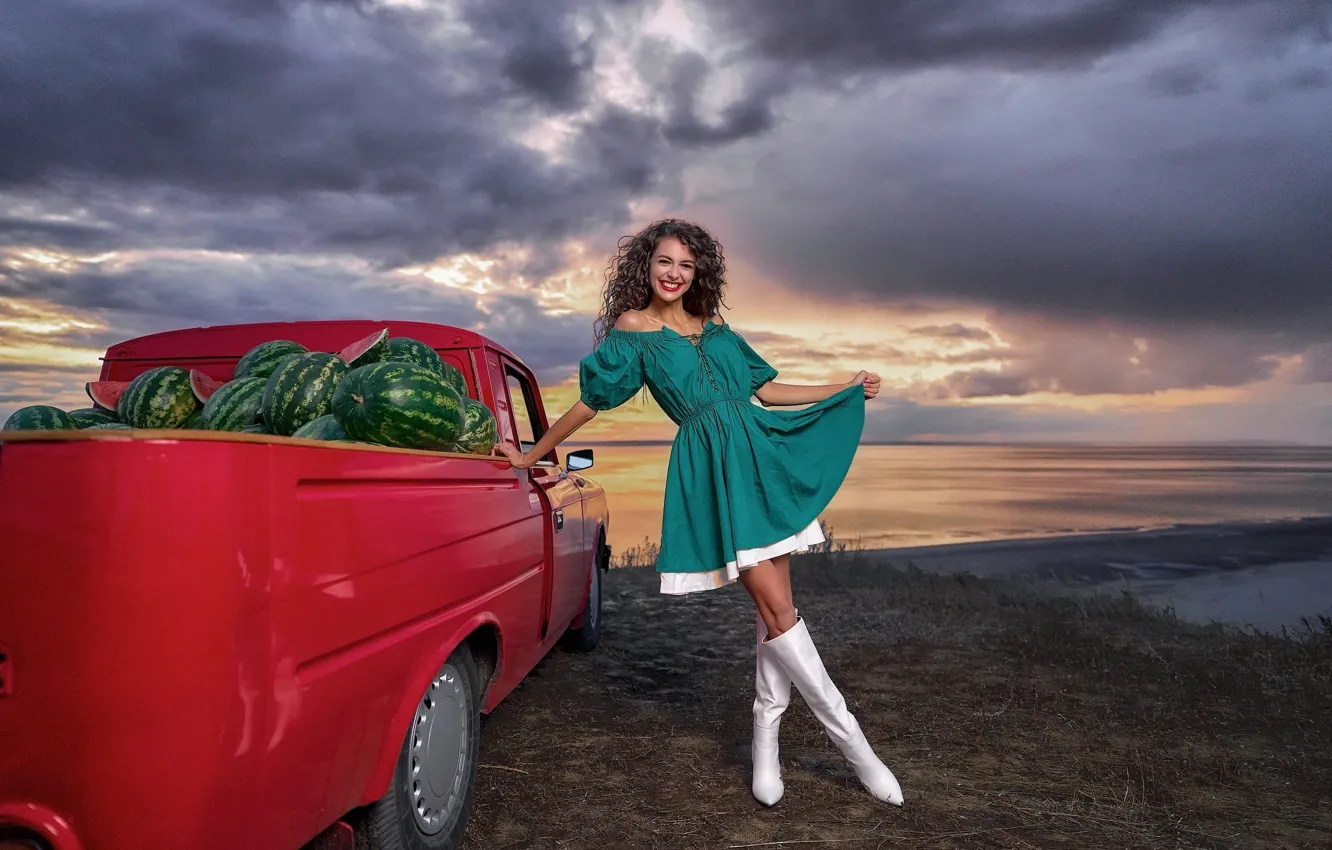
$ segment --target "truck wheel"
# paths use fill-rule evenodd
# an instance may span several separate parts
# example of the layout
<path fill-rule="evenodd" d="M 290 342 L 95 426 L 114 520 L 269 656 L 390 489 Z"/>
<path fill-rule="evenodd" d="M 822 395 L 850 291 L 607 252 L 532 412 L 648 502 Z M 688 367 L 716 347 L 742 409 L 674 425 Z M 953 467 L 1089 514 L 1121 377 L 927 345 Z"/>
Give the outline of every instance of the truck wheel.
<path fill-rule="evenodd" d="M 463 644 L 452 653 L 430 684 L 417 707 L 401 751 L 392 784 L 387 794 L 367 808 L 357 836 L 357 850 L 455 850 L 460 846 L 474 797 L 480 742 L 479 684 L 476 663 L 469 648 Z"/>
<path fill-rule="evenodd" d="M 577 652 L 589 652 L 595 649 L 599 643 L 602 631 L 601 591 L 602 555 L 603 547 L 599 546 L 593 562 L 591 580 L 588 595 L 582 615 L 582 621 L 579 627 L 569 629 L 562 638 L 566 647 Z"/>

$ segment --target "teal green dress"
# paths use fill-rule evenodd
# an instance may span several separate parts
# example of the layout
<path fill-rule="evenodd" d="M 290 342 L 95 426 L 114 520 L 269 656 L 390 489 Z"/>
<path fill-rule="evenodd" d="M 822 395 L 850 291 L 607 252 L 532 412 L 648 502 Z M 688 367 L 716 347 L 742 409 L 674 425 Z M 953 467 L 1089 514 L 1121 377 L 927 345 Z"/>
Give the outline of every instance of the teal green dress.
<path fill-rule="evenodd" d="M 610 330 L 601 345 L 579 363 L 580 397 L 587 406 L 604 411 L 625 403 L 646 384 L 653 398 L 679 427 L 673 443 L 667 473 L 658 568 L 663 593 L 683 593 L 723 586 L 760 559 L 801 549 L 822 541 L 817 519 L 839 488 L 853 460 L 864 425 L 865 400 L 862 386 L 851 386 L 805 408 L 776 410 L 754 405 L 752 398 L 758 389 L 778 375 L 730 325 L 709 321 L 696 342 L 668 328 L 652 331 Z"/>

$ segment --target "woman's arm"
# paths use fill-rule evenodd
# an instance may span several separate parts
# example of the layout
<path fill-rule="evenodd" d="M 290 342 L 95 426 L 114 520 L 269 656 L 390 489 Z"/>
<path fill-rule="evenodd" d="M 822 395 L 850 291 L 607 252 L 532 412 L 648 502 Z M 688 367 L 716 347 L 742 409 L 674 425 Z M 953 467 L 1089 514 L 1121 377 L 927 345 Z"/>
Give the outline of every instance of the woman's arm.
<path fill-rule="evenodd" d="M 879 375 L 862 370 L 848 382 L 840 384 L 816 385 L 798 385 L 786 384 L 770 381 L 759 388 L 755 394 L 764 406 L 785 406 L 805 404 L 821 401 L 841 391 L 858 384 L 865 386 L 864 394 L 867 399 L 875 397 L 879 391 L 880 381 Z"/>
<path fill-rule="evenodd" d="M 528 452 L 521 452 L 514 447 L 505 443 L 497 443 L 494 450 L 496 454 L 502 454 L 518 469 L 529 468 L 538 460 L 546 456 L 549 452 L 597 415 L 597 411 L 579 400 L 563 415 L 559 418 Z"/>

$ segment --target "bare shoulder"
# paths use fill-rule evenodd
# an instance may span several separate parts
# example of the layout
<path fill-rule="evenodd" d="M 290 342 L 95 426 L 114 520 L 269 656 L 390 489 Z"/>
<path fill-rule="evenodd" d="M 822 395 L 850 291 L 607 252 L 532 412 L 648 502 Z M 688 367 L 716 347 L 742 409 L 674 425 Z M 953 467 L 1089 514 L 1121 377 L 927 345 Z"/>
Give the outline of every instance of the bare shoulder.
<path fill-rule="evenodd" d="M 718 325 L 727 325 L 727 320 L 722 314 L 720 310 L 719 310 L 710 317 L 710 321 Z"/>
<path fill-rule="evenodd" d="M 628 310 L 620 315 L 617 319 L 614 325 L 615 329 L 630 331 L 637 331 L 650 330 L 651 326 L 648 320 L 641 311 L 635 310 Z"/>

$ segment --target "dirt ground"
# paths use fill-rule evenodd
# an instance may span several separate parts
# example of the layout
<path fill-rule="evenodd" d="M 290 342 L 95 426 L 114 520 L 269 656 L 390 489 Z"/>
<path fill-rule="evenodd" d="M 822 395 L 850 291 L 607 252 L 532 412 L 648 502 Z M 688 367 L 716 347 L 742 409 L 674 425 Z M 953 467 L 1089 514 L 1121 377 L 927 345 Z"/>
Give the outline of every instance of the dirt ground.
<path fill-rule="evenodd" d="M 802 555 L 792 561 L 796 600 L 831 673 L 867 734 L 905 789 L 902 809 L 878 803 L 865 792 L 797 694 L 783 719 L 781 737 L 785 798 L 769 810 L 750 797 L 748 749 L 753 691 L 753 608 L 739 586 L 683 598 L 661 597 L 651 569 L 616 569 L 606 577 L 604 639 L 598 651 L 582 657 L 556 649 L 485 722 L 477 799 L 464 845 L 467 850 L 534 848 L 1068 848 L 1326 848 L 1332 846 L 1332 623 L 1320 623 L 1298 641 L 1187 625 L 1125 599 L 1072 599 L 995 581 L 938 576 L 894 565 L 872 552 Z"/>

